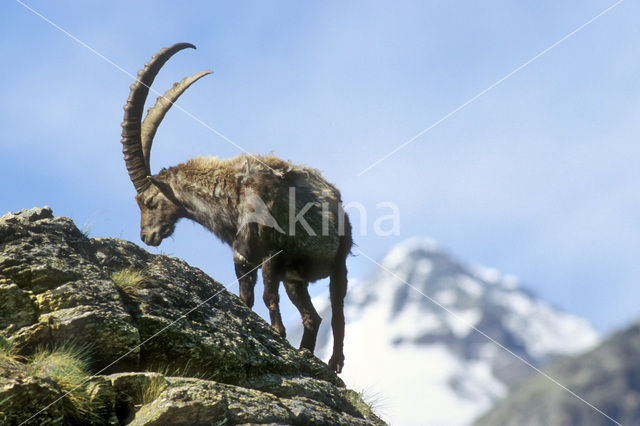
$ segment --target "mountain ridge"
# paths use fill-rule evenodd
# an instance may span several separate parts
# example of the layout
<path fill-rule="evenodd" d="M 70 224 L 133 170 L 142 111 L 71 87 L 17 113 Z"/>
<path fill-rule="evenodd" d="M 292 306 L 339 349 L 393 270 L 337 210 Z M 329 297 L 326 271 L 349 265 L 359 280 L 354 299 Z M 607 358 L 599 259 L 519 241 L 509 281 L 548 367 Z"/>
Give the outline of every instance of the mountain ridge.
<path fill-rule="evenodd" d="M 586 321 L 553 307 L 522 287 L 514 276 L 500 274 L 497 270 L 464 264 L 437 245 L 433 240 L 413 238 L 394 246 L 384 257 L 369 279 L 351 283 L 345 306 L 347 322 L 345 352 L 350 368 L 344 372 L 343 379 L 353 387 L 368 389 L 388 396 L 389 419 L 392 423 L 409 424 L 461 425 L 468 424 L 505 394 L 509 388 L 522 381 L 533 372 L 531 368 L 478 333 L 475 329 L 481 330 L 513 353 L 538 367 L 563 356 L 583 351 L 595 345 L 599 338 L 597 332 Z M 330 336 L 327 328 L 320 328 L 317 353 L 320 357 L 330 346 Z M 316 297 L 321 317 L 328 313 L 326 295 Z M 379 365 L 392 369 L 373 380 L 367 369 L 379 372 Z M 430 403 L 415 396 L 427 394 L 434 400 L 434 408 L 429 411 Z M 426 407 L 423 411 L 413 417 L 411 406 Z M 297 338 L 296 333 L 291 333 L 292 342 Z"/>
<path fill-rule="evenodd" d="M 560 360 L 547 368 L 546 373 L 584 400 L 582 400 L 541 376 L 531 376 L 516 386 L 490 410 L 476 420 L 474 426 L 487 426 L 499 424 L 506 426 L 526 425 L 533 426 L 605 426 L 616 424 L 631 425 L 640 424 L 640 368 L 636 360 L 640 357 L 640 319 L 626 328 L 611 335 L 590 351 Z"/>

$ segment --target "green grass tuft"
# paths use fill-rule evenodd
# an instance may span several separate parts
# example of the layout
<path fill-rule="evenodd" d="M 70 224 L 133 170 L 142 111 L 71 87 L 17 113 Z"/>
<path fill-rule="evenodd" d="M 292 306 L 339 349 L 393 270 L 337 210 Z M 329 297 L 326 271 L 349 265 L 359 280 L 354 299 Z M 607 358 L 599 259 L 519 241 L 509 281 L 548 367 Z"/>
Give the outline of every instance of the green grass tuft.
<path fill-rule="evenodd" d="M 0 357 L 9 356 L 13 356 L 11 355 L 15 354 L 16 348 L 14 344 L 7 339 L 1 336 L 0 337 Z"/>
<path fill-rule="evenodd" d="M 127 294 L 135 293 L 137 291 L 142 288 L 142 284 L 143 284 L 146 277 L 142 271 L 129 267 L 121 270 L 112 274 L 111 278 L 114 283 Z"/>
<path fill-rule="evenodd" d="M 0 370 L 7 369 L 14 367 L 18 365 L 23 361 L 24 357 L 18 355 L 18 349 L 16 345 L 12 342 L 1 336 L 0 337 Z"/>
<path fill-rule="evenodd" d="M 89 238 L 90 238 L 91 228 L 91 223 L 87 222 L 85 222 L 80 230 L 81 233 L 84 237 Z"/>
<path fill-rule="evenodd" d="M 27 365 L 27 373 L 34 377 L 47 378 L 54 382 L 65 396 L 62 401 L 66 417 L 70 419 L 89 421 L 97 418 L 98 414 L 90 395 L 87 382 L 91 374 L 89 366 L 90 351 L 87 346 L 83 346 L 72 344 L 66 344 L 51 348 L 39 347 L 29 359 Z"/>
<path fill-rule="evenodd" d="M 373 392 L 369 389 L 358 392 L 351 390 L 346 390 L 346 397 L 353 405 L 360 412 L 367 418 L 379 418 L 379 416 L 384 414 L 384 407 L 386 404 L 386 397 L 380 393 Z"/>
<path fill-rule="evenodd" d="M 5 412 L 3 407 L 6 403 L 14 397 L 14 395 L 9 395 L 0 401 L 0 424 L 8 424 L 8 420 L 7 412 Z"/>

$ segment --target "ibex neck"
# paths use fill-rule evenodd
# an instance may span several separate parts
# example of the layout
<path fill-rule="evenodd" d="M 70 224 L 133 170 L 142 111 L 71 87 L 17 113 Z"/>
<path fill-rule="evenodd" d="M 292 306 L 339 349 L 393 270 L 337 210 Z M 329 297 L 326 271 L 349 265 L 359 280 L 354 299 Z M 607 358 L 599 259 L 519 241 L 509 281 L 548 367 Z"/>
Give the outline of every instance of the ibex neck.
<path fill-rule="evenodd" d="M 225 162 L 221 161 L 216 158 L 197 158 L 167 170 L 172 187 L 178 200 L 184 209 L 187 217 L 199 223 L 211 231 L 222 240 L 230 245 L 235 238 L 237 229 L 238 209 L 237 211 L 238 189 L 233 174 L 228 173 Z"/>

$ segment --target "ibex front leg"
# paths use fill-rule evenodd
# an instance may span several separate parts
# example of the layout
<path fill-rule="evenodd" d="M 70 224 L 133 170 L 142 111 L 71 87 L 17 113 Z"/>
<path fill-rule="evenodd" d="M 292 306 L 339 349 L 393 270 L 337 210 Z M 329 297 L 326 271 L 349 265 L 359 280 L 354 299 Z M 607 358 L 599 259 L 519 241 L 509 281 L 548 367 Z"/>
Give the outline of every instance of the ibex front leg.
<path fill-rule="evenodd" d="M 239 283 L 239 295 L 242 301 L 250 308 L 254 305 L 254 290 L 257 280 L 257 267 L 250 264 L 240 255 L 234 253 L 234 263 L 236 275 Z"/>
<path fill-rule="evenodd" d="M 286 331 L 283 324 L 279 308 L 279 286 L 281 278 L 277 273 L 276 269 L 272 261 L 266 261 L 262 266 L 262 270 L 264 289 L 263 300 L 269 311 L 271 323 L 272 327 L 283 337 L 286 337 Z"/>

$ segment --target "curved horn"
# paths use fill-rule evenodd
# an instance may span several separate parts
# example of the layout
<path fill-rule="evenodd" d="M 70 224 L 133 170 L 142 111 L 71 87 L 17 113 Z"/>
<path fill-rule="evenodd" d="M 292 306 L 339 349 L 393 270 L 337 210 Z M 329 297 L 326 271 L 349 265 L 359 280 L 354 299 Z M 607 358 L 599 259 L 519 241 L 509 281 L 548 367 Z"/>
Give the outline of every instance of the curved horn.
<path fill-rule="evenodd" d="M 184 92 L 189 87 L 198 80 L 206 75 L 214 73 L 208 69 L 207 71 L 202 71 L 192 76 L 183 78 L 180 82 L 174 83 L 173 87 L 165 92 L 164 95 L 158 97 L 154 106 L 148 110 L 147 114 L 142 124 L 141 135 L 142 151 L 147 170 L 150 172 L 150 152 L 154 136 L 161 122 L 168 111 L 171 107 Z"/>
<path fill-rule="evenodd" d="M 131 180 L 137 192 L 142 192 L 148 188 L 150 184 L 147 178 L 150 173 L 143 155 L 141 140 L 141 124 L 144 105 L 150 87 L 159 71 L 169 58 L 179 51 L 188 48 L 196 48 L 191 43 L 178 43 L 163 49 L 152 57 L 138 73 L 137 81 L 130 87 L 130 95 L 124 108 L 124 112 L 122 136 L 123 152 L 127 169 Z"/>

